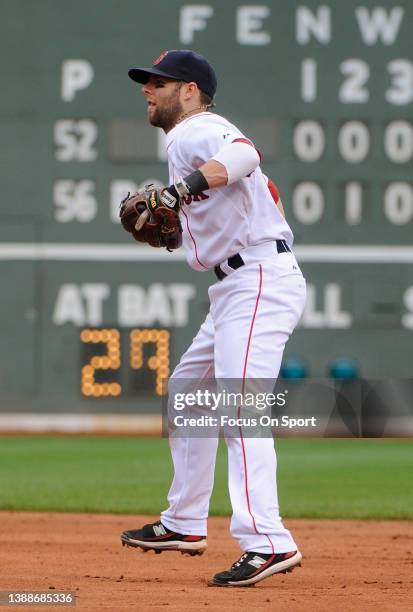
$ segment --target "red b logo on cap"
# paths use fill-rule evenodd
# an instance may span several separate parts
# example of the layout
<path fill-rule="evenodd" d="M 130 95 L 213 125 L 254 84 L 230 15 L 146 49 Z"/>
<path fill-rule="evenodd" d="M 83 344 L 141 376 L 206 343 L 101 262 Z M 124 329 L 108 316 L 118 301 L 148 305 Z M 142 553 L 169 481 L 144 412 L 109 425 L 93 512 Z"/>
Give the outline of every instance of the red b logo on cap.
<path fill-rule="evenodd" d="M 168 51 L 163 51 L 157 58 L 153 63 L 153 65 L 156 65 L 160 63 L 168 53 Z"/>

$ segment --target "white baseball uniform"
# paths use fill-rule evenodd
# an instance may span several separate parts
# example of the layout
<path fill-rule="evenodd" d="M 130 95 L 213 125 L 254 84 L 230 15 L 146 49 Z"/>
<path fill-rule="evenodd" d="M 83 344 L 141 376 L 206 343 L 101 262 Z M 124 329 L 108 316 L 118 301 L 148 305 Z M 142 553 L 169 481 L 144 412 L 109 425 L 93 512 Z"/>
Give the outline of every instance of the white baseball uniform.
<path fill-rule="evenodd" d="M 224 379 L 238 379 L 242 393 L 246 379 L 277 379 L 286 342 L 300 319 L 305 304 L 305 281 L 291 250 L 293 239 L 292 231 L 275 204 L 262 170 L 258 167 L 250 175 L 230 185 L 213 189 L 184 201 L 180 213 L 183 229 L 183 244 L 189 265 L 197 270 L 204 271 L 219 267 L 220 278 L 209 288 L 210 310 L 198 333 L 173 373 L 172 378 L 198 381 L 209 378 Z M 242 550 L 264 553 L 281 553 L 298 549 L 290 533 L 283 525 L 279 513 L 276 479 L 276 455 L 272 438 L 251 438 L 243 436 L 241 427 L 239 436 L 227 438 L 229 474 L 229 489 L 233 511 L 231 533 L 238 541 Z M 168 497 L 169 508 L 161 514 L 162 523 L 171 530 L 190 535 L 206 535 L 209 501 L 213 486 L 217 438 L 170 438 L 175 474 Z M 226 142 L 240 141 L 249 142 L 241 132 L 224 118 L 208 112 L 187 117 L 167 134 L 167 145 L 170 181 L 189 174 L 213 157 Z"/>

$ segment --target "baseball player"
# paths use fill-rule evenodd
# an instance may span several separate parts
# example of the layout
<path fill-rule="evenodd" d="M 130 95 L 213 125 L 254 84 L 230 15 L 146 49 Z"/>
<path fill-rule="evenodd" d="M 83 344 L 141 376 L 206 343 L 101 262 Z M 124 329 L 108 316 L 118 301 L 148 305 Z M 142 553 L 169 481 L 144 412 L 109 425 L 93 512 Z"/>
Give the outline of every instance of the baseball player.
<path fill-rule="evenodd" d="M 293 235 L 284 217 L 277 188 L 260 170 L 260 155 L 252 142 L 225 118 L 210 111 L 217 84 L 215 71 L 204 57 L 188 49 L 163 52 L 150 69 L 130 69 L 129 78 L 143 85 L 142 92 L 146 99 L 149 123 L 165 130 L 169 169 L 170 186 L 158 189 L 150 185 L 139 203 L 126 199 L 122 205 L 121 216 L 132 212 L 132 223 L 123 224 L 139 240 L 144 239 L 155 246 L 177 247 L 182 242 L 189 265 L 197 271 L 212 271 L 216 278 L 209 289 L 210 310 L 198 333 L 173 373 L 172 380 L 199 381 L 209 378 L 239 380 L 242 394 L 248 379 L 277 379 L 286 342 L 300 319 L 305 303 L 305 281 L 292 251 Z M 276 480 L 276 457 L 273 438 L 267 437 L 246 437 L 240 425 L 237 436 L 226 437 L 228 449 L 229 489 L 232 507 L 231 531 L 244 553 L 229 569 L 216 574 L 210 583 L 217 586 L 244 586 L 253 584 L 275 573 L 290 571 L 300 563 L 302 557 L 294 540 L 280 519 Z M 216 437 L 172 437 L 170 443 L 174 467 L 174 477 L 168 496 L 169 505 L 157 522 L 121 534 L 122 544 L 157 551 L 171 550 L 201 555 L 206 548 L 207 522 L 218 441 Z M 154 241 L 151 233 L 143 234 L 149 226 L 162 228 Z M 176 220 L 175 226 L 170 222 L 173 214 Z"/>

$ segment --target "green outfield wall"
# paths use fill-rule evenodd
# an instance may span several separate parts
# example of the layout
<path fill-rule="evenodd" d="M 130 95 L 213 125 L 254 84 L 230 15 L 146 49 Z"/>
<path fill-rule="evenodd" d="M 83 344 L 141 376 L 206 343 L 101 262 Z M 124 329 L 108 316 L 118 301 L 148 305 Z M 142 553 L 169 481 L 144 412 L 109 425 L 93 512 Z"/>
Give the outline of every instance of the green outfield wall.
<path fill-rule="evenodd" d="M 194 3 L 172 0 L 71 0 L 1 0 L 0 34 L 2 91 L 0 98 L 1 163 L 0 244 L 1 301 L 0 394 L 2 411 L 144 412 L 160 391 L 160 378 L 167 376 L 191 341 L 208 310 L 207 286 L 216 280 L 212 273 L 196 273 L 187 267 L 182 252 L 172 254 L 131 243 L 116 219 L 119 201 L 127 193 L 148 182 L 167 182 L 163 133 L 147 125 L 144 99 L 126 74 L 130 67 L 150 65 L 163 49 L 191 48 L 207 56 L 216 68 L 219 82 L 215 110 L 237 124 L 263 153 L 262 169 L 277 183 L 295 238 L 295 250 L 308 284 L 308 302 L 301 324 L 287 347 L 286 356 L 302 359 L 309 376 L 327 376 L 331 363 L 342 356 L 354 361 L 361 376 L 411 378 L 413 335 L 413 113 L 413 4 L 407 0 L 265 1 L 248 3 L 232 0 Z"/>

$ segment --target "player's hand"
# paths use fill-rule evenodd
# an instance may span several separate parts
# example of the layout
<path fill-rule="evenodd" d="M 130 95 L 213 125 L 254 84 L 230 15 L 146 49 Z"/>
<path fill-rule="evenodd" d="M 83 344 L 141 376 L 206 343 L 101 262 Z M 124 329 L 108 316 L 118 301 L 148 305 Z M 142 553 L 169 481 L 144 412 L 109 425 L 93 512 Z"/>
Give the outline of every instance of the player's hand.
<path fill-rule="evenodd" d="M 144 223 L 149 217 L 148 210 L 146 204 L 146 198 L 144 192 L 139 192 L 132 195 L 129 192 L 126 197 L 120 202 L 119 215 L 122 226 L 126 231 L 131 233 L 136 229 L 137 223 L 142 227 Z M 140 218 L 144 216 L 143 222 Z"/>
<path fill-rule="evenodd" d="M 169 219 L 173 220 L 178 216 L 180 205 L 180 198 L 174 187 L 165 187 L 157 188 L 151 184 L 146 186 L 144 191 L 146 210 L 141 213 L 135 229 L 139 230 L 152 215 L 158 222 L 163 223 L 164 219 Z"/>
<path fill-rule="evenodd" d="M 135 240 L 146 243 L 154 247 L 166 247 L 169 251 L 179 248 L 182 243 L 182 229 L 178 215 L 179 202 L 176 206 L 177 199 L 165 188 L 157 189 L 152 185 L 147 185 L 144 190 L 133 195 L 128 195 L 122 201 L 120 207 L 120 219 L 123 228 L 132 234 Z"/>

